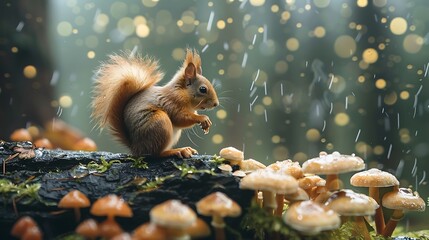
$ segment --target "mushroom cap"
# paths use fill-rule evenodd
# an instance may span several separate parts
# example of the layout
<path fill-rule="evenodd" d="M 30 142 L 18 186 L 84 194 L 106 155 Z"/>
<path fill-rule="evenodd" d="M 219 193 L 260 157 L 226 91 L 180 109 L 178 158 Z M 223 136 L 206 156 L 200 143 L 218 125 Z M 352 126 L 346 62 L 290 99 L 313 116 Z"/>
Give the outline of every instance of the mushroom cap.
<path fill-rule="evenodd" d="M 82 236 L 86 237 L 87 238 L 96 238 L 100 233 L 99 229 L 98 224 L 94 219 L 87 219 L 79 224 L 76 229 L 75 232 Z"/>
<path fill-rule="evenodd" d="M 197 218 L 197 219 L 192 225 L 187 228 L 186 227 L 186 232 L 189 234 L 192 239 L 195 238 L 201 238 L 210 236 L 211 232 L 210 228 L 206 222 L 200 218 Z"/>
<path fill-rule="evenodd" d="M 38 226 L 33 226 L 26 229 L 26 230 L 20 239 L 25 240 L 42 240 L 43 238 L 42 234 L 43 235 Z"/>
<path fill-rule="evenodd" d="M 341 222 L 338 214 L 332 210 L 325 206 L 319 203 L 309 200 L 303 201 L 294 203 L 288 208 L 283 216 L 283 220 L 286 224 L 299 231 L 305 234 L 314 235 L 324 230 L 330 230 L 335 229 L 339 227 Z"/>
<path fill-rule="evenodd" d="M 34 141 L 34 146 L 38 148 L 54 149 L 52 148 L 54 148 L 52 144 L 49 139 L 45 138 L 41 138 Z"/>
<path fill-rule="evenodd" d="M 398 186 L 399 182 L 395 176 L 387 172 L 380 170 L 376 168 L 371 168 L 371 169 L 364 171 L 356 173 L 350 178 L 350 184 L 357 187 L 381 187 Z"/>
<path fill-rule="evenodd" d="M 340 190 L 335 192 L 329 197 L 325 203 L 326 206 L 332 209 L 342 216 L 363 216 L 374 215 L 376 210 L 379 206 L 374 199 L 363 194 L 357 193 L 353 191 L 348 189 L 343 189 L 345 190 Z"/>
<path fill-rule="evenodd" d="M 202 215 L 206 216 L 210 216 L 231 217 L 238 217 L 241 213 L 241 208 L 238 204 L 223 193 L 219 192 L 215 192 L 208 195 L 196 203 L 197 212 Z"/>
<path fill-rule="evenodd" d="M 285 195 L 284 198 L 289 201 L 302 201 L 309 200 L 309 196 L 305 190 L 299 187 L 295 193 Z"/>
<path fill-rule="evenodd" d="M 315 187 L 324 187 L 326 184 L 326 180 L 317 175 L 311 174 L 304 174 L 304 177 L 298 179 L 299 187 L 306 190 Z"/>
<path fill-rule="evenodd" d="M 92 139 L 85 137 L 76 142 L 73 146 L 73 150 L 90 151 L 95 151 L 97 150 L 97 146 L 95 142 Z"/>
<path fill-rule="evenodd" d="M 118 197 L 119 196 L 112 194 L 110 194 L 106 196 L 99 199 L 92 205 L 91 210 L 90 209 L 91 214 L 98 216 L 108 216 L 115 217 L 113 216 L 126 217 L 132 217 L 133 215 L 132 211 L 127 202 L 122 198 Z"/>
<path fill-rule="evenodd" d="M 37 226 L 36 222 L 30 217 L 28 216 L 23 216 L 18 220 L 16 221 L 11 230 L 11 235 L 18 238 L 22 236 L 25 232 L 25 231 L 31 227 Z"/>
<path fill-rule="evenodd" d="M 256 190 L 269 191 L 282 194 L 290 194 L 296 192 L 298 187 L 298 181 L 293 177 L 289 175 L 282 174 L 272 171 L 261 169 L 262 170 L 257 170 L 253 172 L 241 179 L 240 186 L 241 189 L 249 189 Z"/>
<path fill-rule="evenodd" d="M 14 130 L 10 136 L 10 140 L 15 142 L 28 141 L 32 141 L 32 137 L 30 133 L 27 129 L 23 128 L 19 128 L 21 129 L 16 129 L 15 132 Z"/>
<path fill-rule="evenodd" d="M 237 164 L 241 161 L 244 160 L 244 153 L 241 151 L 233 147 L 227 147 L 222 149 L 221 149 L 219 153 L 220 157 L 221 157 L 231 162 L 231 164 Z"/>
<path fill-rule="evenodd" d="M 363 160 L 353 154 L 351 155 L 343 155 L 336 151 L 331 154 L 327 154 L 326 152 L 320 152 L 319 157 L 314 158 L 310 159 L 303 163 L 302 168 L 305 173 L 322 174 L 336 174 L 362 170 L 365 168 L 365 164 Z"/>
<path fill-rule="evenodd" d="M 244 160 L 239 163 L 240 170 L 241 170 L 245 172 L 252 172 L 259 169 L 265 169 L 266 167 L 265 165 L 258 161 L 253 159 L 247 159 L 249 160 Z"/>
<path fill-rule="evenodd" d="M 122 233 L 123 233 L 123 229 L 121 227 L 115 220 L 111 219 L 107 219 L 99 224 L 98 227 L 99 225 L 100 236 L 105 238 L 109 239 L 113 237 Z"/>
<path fill-rule="evenodd" d="M 219 169 L 223 172 L 232 172 L 232 168 L 231 165 L 227 164 L 221 164 L 218 166 L 218 170 Z"/>
<path fill-rule="evenodd" d="M 80 208 L 89 207 L 90 205 L 90 201 L 85 194 L 78 190 L 73 190 L 64 195 L 63 197 L 58 204 L 59 209 L 60 208 Z"/>
<path fill-rule="evenodd" d="M 382 205 L 387 208 L 391 209 L 395 209 L 407 211 L 424 211 L 425 209 L 425 205 L 426 205 L 424 201 L 419 195 L 416 191 L 413 193 L 411 189 L 407 188 L 398 188 L 400 189 L 384 194 L 384 195 L 382 199 Z"/>
<path fill-rule="evenodd" d="M 134 231 L 132 235 L 132 239 L 139 240 L 163 240 L 167 239 L 167 233 L 165 229 L 164 228 L 157 225 L 149 222 L 141 225 L 137 227 Z"/>
<path fill-rule="evenodd" d="M 196 221 L 197 217 L 195 212 L 191 208 L 184 204 L 182 204 L 179 200 L 171 199 L 173 200 L 168 200 L 162 203 L 157 205 L 150 210 L 150 216 L 151 222 L 164 227 L 171 228 L 185 228 L 190 226 Z"/>
<path fill-rule="evenodd" d="M 279 171 L 282 173 L 290 175 L 296 178 L 297 179 L 302 178 L 304 175 L 301 167 L 299 163 L 300 162 L 293 162 L 292 160 L 288 159 L 289 160 L 278 161 L 274 163 L 267 166 L 267 170 L 268 169 L 275 171 Z"/>

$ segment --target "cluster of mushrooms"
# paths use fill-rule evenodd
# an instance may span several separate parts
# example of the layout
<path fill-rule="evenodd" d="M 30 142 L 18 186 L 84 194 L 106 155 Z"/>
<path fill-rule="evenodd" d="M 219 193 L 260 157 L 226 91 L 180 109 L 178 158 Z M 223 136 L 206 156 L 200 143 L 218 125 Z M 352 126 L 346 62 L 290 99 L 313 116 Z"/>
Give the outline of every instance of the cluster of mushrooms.
<path fill-rule="evenodd" d="M 253 159 L 244 160 L 244 152 L 228 146 L 220 151 L 220 155 L 228 164 L 218 165 L 222 171 L 241 178 L 240 189 L 255 190 L 254 201 L 271 215 L 281 217 L 287 225 L 304 235 L 315 235 L 321 232 L 337 229 L 346 221 L 356 225 L 354 234 L 370 240 L 366 223 L 374 221 L 377 234 L 387 237 L 391 236 L 398 222 L 407 211 L 425 211 L 425 201 L 409 188 L 400 188 L 398 180 L 392 174 L 374 168 L 364 171 L 365 165 L 362 159 L 354 155 L 343 155 L 338 152 L 330 154 L 321 151 L 319 157 L 308 160 L 301 165 L 290 160 L 279 161 L 267 166 Z M 212 230 L 190 207 L 175 199 L 168 200 L 150 209 L 150 222 L 138 226 L 131 234 L 124 232 L 119 224 L 115 221 L 114 217 L 132 217 L 133 213 L 126 201 L 120 197 L 112 194 L 96 200 L 92 205 L 87 197 L 78 190 L 73 190 L 64 196 L 58 204 L 58 208 L 69 208 L 74 210 L 77 222 L 80 222 L 80 208 L 91 207 L 90 213 L 95 216 L 103 216 L 107 219 L 100 223 L 93 219 L 87 219 L 78 225 L 75 232 L 87 239 L 95 239 L 99 237 L 110 239 L 195 239 L 210 236 Z M 217 240 L 226 239 L 224 230 L 225 226 L 224 217 L 237 217 L 242 213 L 239 205 L 223 193 L 215 192 L 196 202 L 196 209 L 199 215 L 212 217 L 211 225 Z M 42 239 L 42 235 L 36 223 L 30 217 L 22 217 L 14 225 L 11 234 L 20 239 Z M 351 177 L 350 184 L 356 187 L 368 187 L 369 196 L 344 188 L 337 174 L 360 171 Z M 394 209 L 387 223 L 383 214 L 383 208 Z M 380 196 L 380 188 L 389 188 L 392 190 Z M 238 166 L 239 170 L 232 172 L 233 166 Z M 327 175 L 325 179 L 318 175 Z"/>
<path fill-rule="evenodd" d="M 131 239 L 134 240 L 157 240 L 194 239 L 202 238 L 210 236 L 211 232 L 210 228 L 190 207 L 175 199 L 168 200 L 153 207 L 150 211 L 150 222 L 138 226 L 131 234 L 124 232 L 120 225 L 115 221 L 114 217 L 133 217 L 132 209 L 124 199 L 114 194 L 110 194 L 95 201 L 90 210 L 90 213 L 95 216 L 106 217 L 106 220 L 99 223 L 92 218 L 87 219 L 81 222 L 75 229 L 75 233 L 87 239 L 96 239 L 100 237 L 104 239 L 121 240 Z M 196 207 L 197 211 L 200 215 L 212 217 L 211 225 L 215 231 L 216 240 L 226 239 L 224 230 L 225 226 L 224 217 L 238 217 L 241 213 L 241 207 L 234 201 L 221 192 L 215 192 L 206 196 L 196 203 Z M 11 231 L 11 235 L 22 240 L 37 240 L 42 239 L 42 234 L 34 220 L 27 216 L 24 216 L 15 223 Z M 78 224 L 80 220 L 80 208 L 90 207 L 90 200 L 81 192 L 77 190 L 72 190 L 63 197 L 58 204 L 58 208 L 68 208 L 74 210 Z"/>
<path fill-rule="evenodd" d="M 377 234 L 387 237 L 391 236 L 398 222 L 407 211 L 425 211 L 425 202 L 417 193 L 408 188 L 400 188 L 398 179 L 390 173 L 374 168 L 364 171 L 365 165 L 362 159 L 354 155 L 343 155 L 336 151 L 331 154 L 320 152 L 319 157 L 308 160 L 301 165 L 290 160 L 279 161 L 268 166 L 264 165 L 253 160 L 244 160 L 244 153 L 232 147 L 221 149 L 220 155 L 231 163 L 239 165 L 240 169 L 232 174 L 242 177 L 240 184 L 240 189 L 250 189 L 255 191 L 255 201 L 263 208 L 271 214 L 280 216 L 287 225 L 305 235 L 314 235 L 326 230 L 338 229 L 345 221 L 353 221 L 356 225 L 356 235 L 362 235 L 366 240 L 370 238 L 365 222 L 371 222 L 369 218 L 373 216 Z M 353 175 L 350 180 L 351 186 L 368 188 L 369 194 L 357 193 L 349 189 L 344 189 L 338 174 L 361 171 Z M 394 210 L 386 225 L 383 213 L 383 207 Z M 381 196 L 379 189 L 389 187 L 393 190 Z M 326 175 L 325 180 L 318 175 Z"/>

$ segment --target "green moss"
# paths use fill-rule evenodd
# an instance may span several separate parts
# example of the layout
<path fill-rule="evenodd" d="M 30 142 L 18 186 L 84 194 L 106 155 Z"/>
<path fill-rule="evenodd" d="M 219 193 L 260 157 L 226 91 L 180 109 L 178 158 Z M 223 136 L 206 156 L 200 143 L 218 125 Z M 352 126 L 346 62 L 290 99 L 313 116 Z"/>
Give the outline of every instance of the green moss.
<path fill-rule="evenodd" d="M 216 175 L 216 174 L 213 169 L 207 170 L 209 169 L 198 169 L 194 166 L 190 166 L 185 163 L 184 163 L 181 165 L 179 165 L 173 162 L 172 164 L 180 171 L 181 171 L 180 177 L 183 177 L 189 174 L 203 173 L 204 174 Z"/>
<path fill-rule="evenodd" d="M 40 183 L 35 183 L 31 184 L 29 183 L 32 179 L 27 180 L 19 184 L 13 184 L 10 180 L 4 179 L 0 179 L 0 193 L 6 201 L 11 200 L 12 202 L 16 202 L 20 201 L 23 204 L 29 204 L 33 202 L 33 201 L 37 201 L 44 204 L 48 206 L 57 205 L 52 202 L 47 202 L 41 199 L 38 193 L 39 189 L 40 189 L 41 185 Z"/>
<path fill-rule="evenodd" d="M 208 161 L 213 162 L 219 165 L 223 163 L 225 160 L 225 159 L 219 156 L 218 157 L 215 153 L 215 155 L 213 155 L 211 159 Z"/>
<path fill-rule="evenodd" d="M 94 161 L 89 162 L 86 167 L 90 170 L 91 170 L 95 171 L 99 173 L 103 173 L 110 169 L 111 166 L 115 163 L 121 163 L 121 161 L 120 160 L 116 160 L 106 161 L 104 157 L 101 157 L 100 159 L 100 163 L 98 163 Z"/>
<path fill-rule="evenodd" d="M 148 165 L 147 162 L 144 161 L 144 157 L 141 157 L 137 158 L 127 158 L 127 160 L 131 160 L 133 163 L 133 165 L 132 166 L 136 168 L 143 169 L 148 169 Z"/>

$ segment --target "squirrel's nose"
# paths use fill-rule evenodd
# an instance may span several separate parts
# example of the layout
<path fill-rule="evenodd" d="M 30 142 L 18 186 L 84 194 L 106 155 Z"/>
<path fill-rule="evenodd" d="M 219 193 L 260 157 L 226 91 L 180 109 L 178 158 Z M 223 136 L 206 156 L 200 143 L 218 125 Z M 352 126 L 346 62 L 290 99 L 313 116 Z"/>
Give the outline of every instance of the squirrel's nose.
<path fill-rule="evenodd" d="M 215 107 L 219 105 L 219 102 L 218 101 L 214 102 L 214 105 L 213 106 Z"/>

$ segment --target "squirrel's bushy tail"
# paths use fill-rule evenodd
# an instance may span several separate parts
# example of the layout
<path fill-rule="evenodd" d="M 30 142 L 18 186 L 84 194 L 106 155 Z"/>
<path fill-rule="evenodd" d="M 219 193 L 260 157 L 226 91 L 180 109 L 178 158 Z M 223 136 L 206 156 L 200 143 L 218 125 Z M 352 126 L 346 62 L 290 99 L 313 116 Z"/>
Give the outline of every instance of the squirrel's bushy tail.
<path fill-rule="evenodd" d="M 101 65 L 96 74 L 95 79 L 94 96 L 92 102 L 92 117 L 100 128 L 108 126 L 114 135 L 123 143 L 128 146 L 130 145 L 128 134 L 123 118 L 124 109 L 128 101 L 137 93 L 149 88 L 161 80 L 164 75 L 159 69 L 158 62 L 147 57 L 134 56 L 131 54 L 124 54 L 120 55 L 111 55 L 109 60 Z"/>

